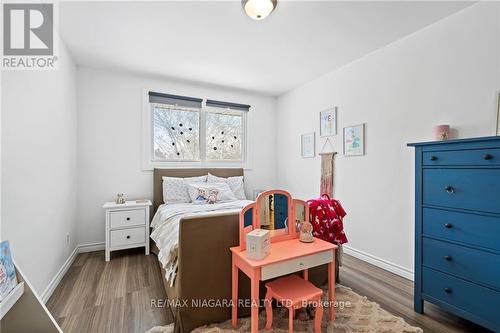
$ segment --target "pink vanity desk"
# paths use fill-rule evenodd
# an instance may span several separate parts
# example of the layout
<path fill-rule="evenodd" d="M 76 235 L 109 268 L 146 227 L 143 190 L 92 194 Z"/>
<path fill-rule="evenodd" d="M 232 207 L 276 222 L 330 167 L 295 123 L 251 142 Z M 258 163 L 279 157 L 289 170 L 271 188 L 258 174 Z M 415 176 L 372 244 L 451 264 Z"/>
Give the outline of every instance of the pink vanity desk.
<path fill-rule="evenodd" d="M 303 206 L 305 218 L 309 218 L 307 203 L 301 200 L 293 199 L 287 191 L 273 190 L 260 194 L 255 203 L 246 206 L 240 213 L 240 246 L 230 248 L 232 255 L 232 325 L 236 328 L 237 320 L 238 282 L 238 270 L 242 271 L 251 279 L 251 333 L 258 333 L 259 291 L 259 282 L 286 275 L 294 272 L 303 271 L 303 278 L 308 279 L 308 269 L 317 266 L 328 264 L 328 283 L 329 319 L 334 320 L 334 309 L 333 305 L 335 288 L 335 253 L 336 245 L 316 238 L 313 243 L 304 243 L 299 240 L 298 233 L 295 229 L 295 223 L 290 224 L 288 230 L 275 230 L 271 238 L 271 247 L 270 254 L 262 260 L 254 260 L 246 258 L 246 234 L 252 230 L 260 227 L 261 209 L 265 197 L 276 194 L 288 196 L 288 220 L 295 221 L 296 206 Z M 246 212 L 252 214 L 253 218 L 252 225 L 244 227 L 244 220 Z"/>

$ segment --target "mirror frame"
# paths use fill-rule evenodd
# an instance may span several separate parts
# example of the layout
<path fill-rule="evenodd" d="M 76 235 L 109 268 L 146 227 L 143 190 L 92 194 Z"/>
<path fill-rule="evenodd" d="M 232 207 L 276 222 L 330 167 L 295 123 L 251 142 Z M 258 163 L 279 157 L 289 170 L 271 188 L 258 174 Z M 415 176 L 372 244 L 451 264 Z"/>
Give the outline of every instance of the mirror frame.
<path fill-rule="evenodd" d="M 256 206 L 255 202 L 245 206 L 240 212 L 239 217 L 239 240 L 240 250 L 243 251 L 246 249 L 246 234 L 250 232 L 256 228 L 255 225 L 255 210 Z M 252 224 L 248 226 L 245 227 L 245 214 L 252 209 L 253 209 L 252 216 Z"/>

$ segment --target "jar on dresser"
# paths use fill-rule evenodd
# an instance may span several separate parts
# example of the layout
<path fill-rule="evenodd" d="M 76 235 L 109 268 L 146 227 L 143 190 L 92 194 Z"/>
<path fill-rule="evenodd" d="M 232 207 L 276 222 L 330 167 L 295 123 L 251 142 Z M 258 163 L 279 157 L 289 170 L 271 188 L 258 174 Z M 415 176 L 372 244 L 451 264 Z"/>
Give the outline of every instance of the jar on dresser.
<path fill-rule="evenodd" d="M 417 313 L 424 313 L 424 300 L 435 304 L 448 311 L 500 333 L 500 137 L 477 138 L 408 144 L 415 148 L 415 265 L 414 308 Z"/>

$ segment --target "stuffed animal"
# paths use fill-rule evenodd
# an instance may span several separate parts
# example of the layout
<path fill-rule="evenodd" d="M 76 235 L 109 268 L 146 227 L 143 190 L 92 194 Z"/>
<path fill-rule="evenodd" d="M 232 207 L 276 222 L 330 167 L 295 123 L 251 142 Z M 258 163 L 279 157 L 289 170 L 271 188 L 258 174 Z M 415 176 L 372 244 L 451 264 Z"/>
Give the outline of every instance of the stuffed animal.
<path fill-rule="evenodd" d="M 207 199 L 207 203 L 210 204 L 215 204 L 217 202 L 219 191 L 215 189 L 210 189 L 208 198 Z"/>
<path fill-rule="evenodd" d="M 124 204 L 126 203 L 126 199 L 124 198 L 124 194 L 122 193 L 118 193 L 117 196 L 116 201 L 115 199 L 116 204 Z"/>
<path fill-rule="evenodd" d="M 205 189 L 201 188 L 198 188 L 198 194 L 196 198 L 195 199 L 195 203 L 198 204 L 204 204 L 207 200 L 206 196 L 206 192 Z"/>

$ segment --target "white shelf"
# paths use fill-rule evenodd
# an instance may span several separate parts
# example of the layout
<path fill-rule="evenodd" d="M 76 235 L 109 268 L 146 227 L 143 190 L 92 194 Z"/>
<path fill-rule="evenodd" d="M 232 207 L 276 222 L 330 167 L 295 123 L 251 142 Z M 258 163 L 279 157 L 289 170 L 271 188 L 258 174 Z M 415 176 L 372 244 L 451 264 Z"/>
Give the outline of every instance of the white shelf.
<path fill-rule="evenodd" d="M 0 303 L 0 321 L 14 305 L 24 293 L 24 282 L 19 282 L 9 294 Z"/>

